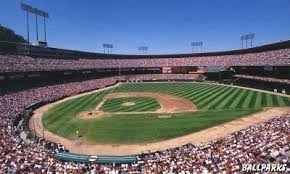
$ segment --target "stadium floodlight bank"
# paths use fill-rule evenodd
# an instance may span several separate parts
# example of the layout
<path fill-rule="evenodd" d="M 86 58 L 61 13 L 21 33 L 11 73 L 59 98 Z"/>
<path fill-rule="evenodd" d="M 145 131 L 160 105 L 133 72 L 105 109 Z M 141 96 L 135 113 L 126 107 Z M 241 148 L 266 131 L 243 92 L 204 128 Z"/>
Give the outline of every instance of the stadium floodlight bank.
<path fill-rule="evenodd" d="M 191 45 L 193 49 L 193 53 L 198 52 L 198 48 L 200 51 L 201 52 L 202 52 L 203 42 L 191 42 Z"/>
<path fill-rule="evenodd" d="M 143 53 L 141 54 L 147 54 L 149 48 L 146 46 L 141 46 L 139 47 L 138 48 L 139 54 Z"/>
<path fill-rule="evenodd" d="M 108 43 L 103 43 L 103 45 L 102 45 L 104 50 L 104 54 L 108 53 L 107 54 L 113 53 L 112 52 L 112 50 L 114 46 L 112 45 L 114 44 Z"/>
<path fill-rule="evenodd" d="M 250 34 L 243 35 L 240 37 L 242 48 L 243 49 L 244 48 L 248 48 L 248 44 L 249 44 L 251 49 L 253 46 L 253 39 L 255 38 L 255 34 L 254 33 L 250 33 Z M 251 41 L 250 42 L 250 43 L 247 42 Z M 245 40 L 245 44 L 244 42 Z"/>
<path fill-rule="evenodd" d="M 37 8 L 33 7 L 30 5 L 23 3 L 21 3 L 21 9 L 26 12 L 27 18 L 26 16 L 27 20 L 27 35 L 28 43 L 30 39 L 29 36 L 29 13 L 35 14 L 36 20 L 36 38 L 37 42 L 39 40 L 38 35 L 38 16 L 39 16 L 43 17 L 44 25 L 44 40 L 46 43 L 46 18 L 49 18 L 49 13 L 45 11 L 41 10 Z"/>

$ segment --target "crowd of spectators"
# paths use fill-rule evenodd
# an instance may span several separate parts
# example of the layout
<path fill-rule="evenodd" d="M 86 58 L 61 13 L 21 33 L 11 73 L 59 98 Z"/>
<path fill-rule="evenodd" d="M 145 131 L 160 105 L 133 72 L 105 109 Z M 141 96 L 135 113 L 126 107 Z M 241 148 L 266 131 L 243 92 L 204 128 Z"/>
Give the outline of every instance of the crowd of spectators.
<path fill-rule="evenodd" d="M 282 65 L 290 65 L 290 49 L 282 49 L 280 50 L 268 51 L 257 53 L 252 53 L 232 55 L 208 56 L 200 56 L 181 58 L 152 58 L 144 59 L 140 58 L 136 59 L 116 59 L 113 57 L 109 59 L 90 59 L 86 58 L 72 59 L 39 58 L 33 58 L 28 56 L 12 55 L 0 55 L 0 71 L 4 72 L 25 71 L 40 71 L 63 70 L 75 70 L 86 69 L 107 68 L 148 67 L 155 67 L 178 66 L 251 66 L 255 65 L 262 66 L 271 65 L 269 66 Z"/>
<path fill-rule="evenodd" d="M 28 142 L 30 143 L 25 142 L 20 138 L 19 131 L 13 122 L 21 114 L 25 111 L 26 106 L 40 101 L 45 102 L 51 102 L 67 96 L 75 95 L 81 92 L 90 91 L 94 89 L 102 88 L 116 83 L 117 77 L 110 77 L 108 78 L 98 79 L 79 82 L 75 82 L 42 87 L 29 89 L 13 93 L 0 96 L 0 169 L 0 173 L 23 173 L 27 172 L 44 173 L 51 171 L 58 171 L 62 174 L 62 168 L 60 164 L 53 158 L 52 153 L 60 151 L 66 149 L 60 145 L 59 145 L 39 139 L 34 139 Z M 75 170 L 75 173 L 82 173 Z"/>
<path fill-rule="evenodd" d="M 290 85 L 290 80 L 286 79 L 280 79 L 268 77 L 255 76 L 245 75 L 235 74 L 237 75 L 233 75 L 234 77 L 248 79 L 263 81 L 268 82 L 272 82 L 277 83 L 286 84 Z"/>
<path fill-rule="evenodd" d="M 169 173 L 184 173 L 203 172 L 207 173 L 212 172 L 240 173 L 242 169 L 242 164 L 263 164 L 272 163 L 287 164 L 289 170 L 290 168 L 290 122 L 290 114 L 285 114 L 265 122 L 251 126 L 247 128 L 236 132 L 226 137 L 218 139 L 207 144 L 199 146 L 195 146 L 191 144 L 176 148 L 148 154 L 141 155 L 140 157 L 139 164 L 144 166 L 147 173 L 158 173 L 161 171 Z"/>
<path fill-rule="evenodd" d="M 251 126 L 247 128 L 234 133 L 226 137 L 218 139 L 204 145 L 196 146 L 189 144 L 177 148 L 161 151 L 138 155 L 138 162 L 134 164 L 111 165 L 93 164 L 85 164 L 59 161 L 53 157 L 54 153 L 65 150 L 64 146 L 36 138 L 31 138 L 28 142 L 20 138 L 19 131 L 13 122 L 24 110 L 25 106 L 38 101 L 49 102 L 54 101 L 67 96 L 75 95 L 82 92 L 105 87 L 113 84 L 120 78 L 123 80 L 143 80 L 151 78 L 162 78 L 175 76 L 171 74 L 167 75 L 144 75 L 113 77 L 54 85 L 30 89 L 0 96 L 0 173 L 67 173 L 151 173 L 174 173 L 187 174 L 195 172 L 219 172 L 224 171 L 228 173 L 236 171 L 239 172 L 243 163 L 280 163 L 287 164 L 290 168 L 290 158 L 289 154 L 290 138 L 290 114 L 282 115 L 266 122 Z"/>

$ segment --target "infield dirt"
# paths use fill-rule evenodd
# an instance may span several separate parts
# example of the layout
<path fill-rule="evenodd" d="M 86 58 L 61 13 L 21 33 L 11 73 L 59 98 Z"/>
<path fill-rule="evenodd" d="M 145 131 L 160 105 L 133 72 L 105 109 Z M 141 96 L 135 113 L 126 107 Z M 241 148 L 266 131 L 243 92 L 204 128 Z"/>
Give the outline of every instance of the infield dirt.
<path fill-rule="evenodd" d="M 168 114 L 175 113 L 192 112 L 196 112 L 197 108 L 193 103 L 188 100 L 181 97 L 170 95 L 158 93 L 142 92 L 129 92 L 127 93 L 111 93 L 105 96 L 103 100 L 100 103 L 94 110 L 80 113 L 79 118 L 82 119 L 90 119 L 99 118 L 103 116 L 109 116 L 113 114 L 146 114 L 153 113 Z M 116 98 L 126 98 L 129 97 L 150 97 L 156 99 L 160 105 L 159 109 L 155 111 L 141 112 L 114 112 L 112 113 L 108 112 L 104 112 L 100 110 L 101 106 L 103 105 L 105 100 Z"/>

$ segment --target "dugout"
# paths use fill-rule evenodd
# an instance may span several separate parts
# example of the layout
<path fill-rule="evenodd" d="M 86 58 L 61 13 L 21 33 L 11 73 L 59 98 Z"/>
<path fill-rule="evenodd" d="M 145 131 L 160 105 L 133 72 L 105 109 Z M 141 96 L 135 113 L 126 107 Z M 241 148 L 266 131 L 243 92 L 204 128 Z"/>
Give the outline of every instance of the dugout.
<path fill-rule="evenodd" d="M 63 161 L 70 161 L 75 162 L 88 163 L 107 164 L 128 164 L 137 162 L 137 157 L 135 156 L 105 156 L 107 155 L 99 156 L 94 156 L 78 154 L 66 152 L 60 152 L 56 154 L 55 153 L 55 157 L 60 160 Z"/>

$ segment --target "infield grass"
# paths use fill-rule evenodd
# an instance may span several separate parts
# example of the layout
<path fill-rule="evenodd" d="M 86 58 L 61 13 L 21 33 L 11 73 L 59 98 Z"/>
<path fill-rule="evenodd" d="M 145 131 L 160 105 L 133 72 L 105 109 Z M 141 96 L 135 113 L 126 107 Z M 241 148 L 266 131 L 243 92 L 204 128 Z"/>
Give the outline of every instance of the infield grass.
<path fill-rule="evenodd" d="M 212 84 L 196 83 L 187 83 L 177 82 L 175 83 L 148 83 L 126 84 L 120 85 L 113 90 L 106 90 L 72 99 L 57 105 L 44 114 L 43 121 L 44 126 L 52 132 L 70 139 L 75 139 L 75 131 L 79 131 L 82 136 L 90 143 L 101 143 L 105 144 L 112 143 L 120 144 L 143 143 L 155 142 L 184 135 L 207 128 L 233 120 L 256 112 L 261 111 L 263 107 L 281 107 L 290 105 L 290 98 L 249 90 Z M 198 107 L 198 112 L 174 114 L 173 118 L 158 118 L 159 114 L 146 114 L 114 115 L 97 119 L 85 120 L 80 120 L 77 116 L 80 112 L 94 109 L 106 94 L 113 92 L 144 92 L 163 93 L 183 97 L 194 103 Z M 129 106 L 129 111 L 151 111 L 158 108 L 158 103 L 154 103 L 154 99 L 140 99 L 140 104 L 136 98 L 120 98 L 105 102 L 103 106 L 104 110 L 108 109 L 112 111 L 126 110 L 126 108 L 120 106 L 120 104 L 130 100 L 139 103 L 133 106 Z"/>
<path fill-rule="evenodd" d="M 107 100 L 105 102 L 100 109 L 101 110 L 107 112 L 133 112 L 131 111 L 138 112 L 151 111 L 155 111 L 160 108 L 158 101 L 153 98 L 149 97 L 123 97 L 119 98 L 115 98 Z M 131 106 L 125 106 L 124 104 L 126 103 L 131 103 L 135 104 Z"/>

